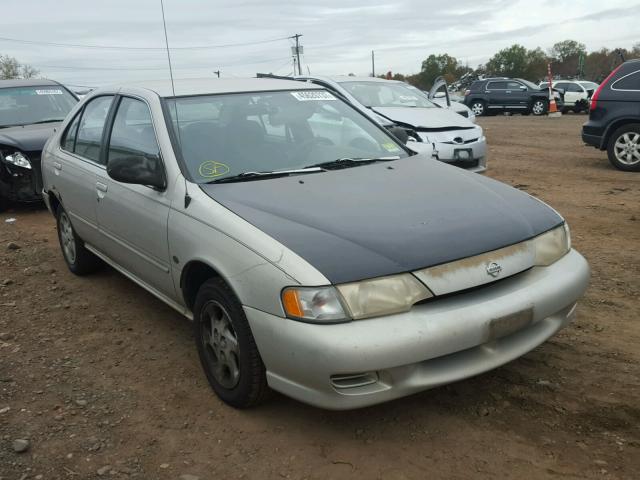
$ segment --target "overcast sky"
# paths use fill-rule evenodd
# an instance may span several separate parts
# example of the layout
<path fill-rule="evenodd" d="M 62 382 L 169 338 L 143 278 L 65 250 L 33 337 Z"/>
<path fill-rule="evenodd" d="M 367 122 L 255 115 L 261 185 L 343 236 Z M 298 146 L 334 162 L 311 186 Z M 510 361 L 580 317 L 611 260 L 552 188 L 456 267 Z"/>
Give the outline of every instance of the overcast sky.
<path fill-rule="evenodd" d="M 291 51 L 292 40 L 284 38 L 300 32 L 304 49 L 303 70 L 316 74 L 370 74 L 371 50 L 376 50 L 376 73 L 392 72 L 413 73 L 419 71 L 421 61 L 430 54 L 448 53 L 473 66 L 484 62 L 499 49 L 518 43 L 530 48 L 539 46 L 546 50 L 557 41 L 569 38 L 584 42 L 588 49 L 629 47 L 640 41 L 640 3 L 636 0 L 529 0 L 451 1 L 411 0 L 326 0 L 288 2 L 269 0 L 234 1 L 164 0 L 175 78 L 211 76 L 219 68 L 223 76 L 252 76 L 258 71 L 288 74 L 292 72 Z M 49 46 L 21 43 L 0 39 L 0 54 L 7 54 L 37 67 L 43 76 L 74 84 L 91 86 L 120 81 L 168 77 L 166 51 L 152 49 L 164 46 L 160 0 L 59 1 L 1 0 L 0 37 L 40 42 L 102 46 L 152 48 L 135 50 Z M 229 45 L 223 48 L 188 49 L 183 47 Z"/>

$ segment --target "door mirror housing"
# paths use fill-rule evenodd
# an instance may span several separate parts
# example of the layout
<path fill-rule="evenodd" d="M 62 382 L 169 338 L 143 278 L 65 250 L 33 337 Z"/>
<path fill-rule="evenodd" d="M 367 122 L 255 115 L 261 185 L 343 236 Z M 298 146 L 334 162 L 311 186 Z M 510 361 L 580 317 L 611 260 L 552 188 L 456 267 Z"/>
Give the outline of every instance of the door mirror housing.
<path fill-rule="evenodd" d="M 520 88 L 520 90 L 526 91 L 527 89 L 527 87 L 523 85 L 521 85 Z"/>
<path fill-rule="evenodd" d="M 148 186 L 158 190 L 164 190 L 166 187 L 166 180 L 162 163 L 159 156 L 155 155 L 132 155 L 128 156 L 118 157 L 109 160 L 107 167 L 107 172 L 110 178 L 121 183 L 136 184 Z"/>

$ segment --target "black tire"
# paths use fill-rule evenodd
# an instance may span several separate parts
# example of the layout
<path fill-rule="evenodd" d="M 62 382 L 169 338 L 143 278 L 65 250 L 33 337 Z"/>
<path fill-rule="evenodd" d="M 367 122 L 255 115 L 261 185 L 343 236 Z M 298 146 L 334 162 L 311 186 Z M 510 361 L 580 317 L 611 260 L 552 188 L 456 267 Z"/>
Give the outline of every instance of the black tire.
<path fill-rule="evenodd" d="M 214 278 L 205 282 L 199 289 L 194 306 L 194 335 L 201 363 L 210 386 L 222 401 L 235 408 L 248 408 L 259 404 L 268 396 L 269 390 L 266 379 L 266 371 L 241 304 L 229 286 L 222 279 Z M 225 316 L 227 320 L 219 320 Z"/>
<path fill-rule="evenodd" d="M 564 115 L 568 113 L 571 109 L 567 107 L 563 107 L 561 110 L 561 113 Z M 574 109 L 572 110 L 576 113 L 578 113 L 579 112 Z"/>
<path fill-rule="evenodd" d="M 534 99 L 531 104 L 531 106 L 530 110 L 532 114 L 536 116 L 540 116 L 546 114 L 548 111 L 548 102 L 547 100 L 539 99 Z M 541 107 L 541 109 L 536 108 L 539 104 Z"/>
<path fill-rule="evenodd" d="M 80 276 L 92 273 L 101 268 L 103 264 L 99 258 L 85 248 L 84 243 L 74 230 L 67 213 L 61 205 L 57 209 L 56 215 L 58 236 L 63 257 L 67 266 L 72 273 Z"/>
<path fill-rule="evenodd" d="M 632 171 L 636 172 L 640 171 L 640 143 L 640 123 L 632 123 L 620 127 L 610 136 L 607 147 L 608 158 L 611 164 L 617 168 L 624 171 Z M 633 140 L 630 145 L 625 153 L 625 146 L 630 143 L 626 139 Z M 631 157 L 629 160 L 628 153 L 630 153 Z M 623 145 L 623 147 L 617 147 L 617 145 Z"/>
<path fill-rule="evenodd" d="M 469 107 L 476 116 L 483 116 L 487 115 L 486 103 L 484 101 L 480 100 L 473 100 L 470 105 Z"/>
<path fill-rule="evenodd" d="M 5 211 L 8 207 L 8 201 L 4 198 L 0 196 L 0 212 L 1 212 Z"/>

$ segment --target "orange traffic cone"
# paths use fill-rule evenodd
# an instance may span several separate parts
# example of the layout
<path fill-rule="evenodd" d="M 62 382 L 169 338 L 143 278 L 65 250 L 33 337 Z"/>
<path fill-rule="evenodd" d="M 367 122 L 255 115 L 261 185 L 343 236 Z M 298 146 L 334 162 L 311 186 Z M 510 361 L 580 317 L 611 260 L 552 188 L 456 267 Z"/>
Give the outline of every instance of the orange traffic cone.
<path fill-rule="evenodd" d="M 550 117 L 560 117 L 562 113 L 558 110 L 557 105 L 555 99 L 553 95 L 552 94 L 550 100 L 549 104 L 548 115 Z"/>

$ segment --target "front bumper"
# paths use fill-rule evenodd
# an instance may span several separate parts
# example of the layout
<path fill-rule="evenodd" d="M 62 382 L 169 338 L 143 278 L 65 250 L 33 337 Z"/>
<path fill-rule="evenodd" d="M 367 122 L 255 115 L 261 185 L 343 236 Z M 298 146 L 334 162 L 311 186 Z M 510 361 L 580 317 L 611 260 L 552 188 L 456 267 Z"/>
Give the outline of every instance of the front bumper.
<path fill-rule="evenodd" d="M 434 300 L 414 307 L 410 312 L 334 325 L 314 325 L 282 318 L 248 307 L 244 308 L 267 371 L 268 384 L 274 389 L 306 403 L 328 409 L 348 409 L 362 407 L 386 401 L 473 376 L 500 366 L 530 351 L 545 341 L 574 318 L 576 302 L 588 287 L 589 266 L 580 254 L 573 250 L 549 267 L 537 267 L 485 287 Z M 527 312 L 527 323 L 516 320 L 517 329 L 503 329 L 503 319 L 522 319 L 522 312 Z"/>
<path fill-rule="evenodd" d="M 447 141 L 434 141 L 434 157 L 445 163 L 460 167 L 477 173 L 486 171 L 487 167 L 486 146 L 486 136 L 481 136 L 476 140 L 461 144 L 458 144 Z M 424 137 L 424 141 L 428 141 L 428 137 Z"/>
<path fill-rule="evenodd" d="M 0 196 L 11 201 L 23 203 L 41 202 L 42 182 L 39 159 L 36 161 L 32 160 L 32 169 L 26 169 L 8 165 L 0 161 Z"/>

